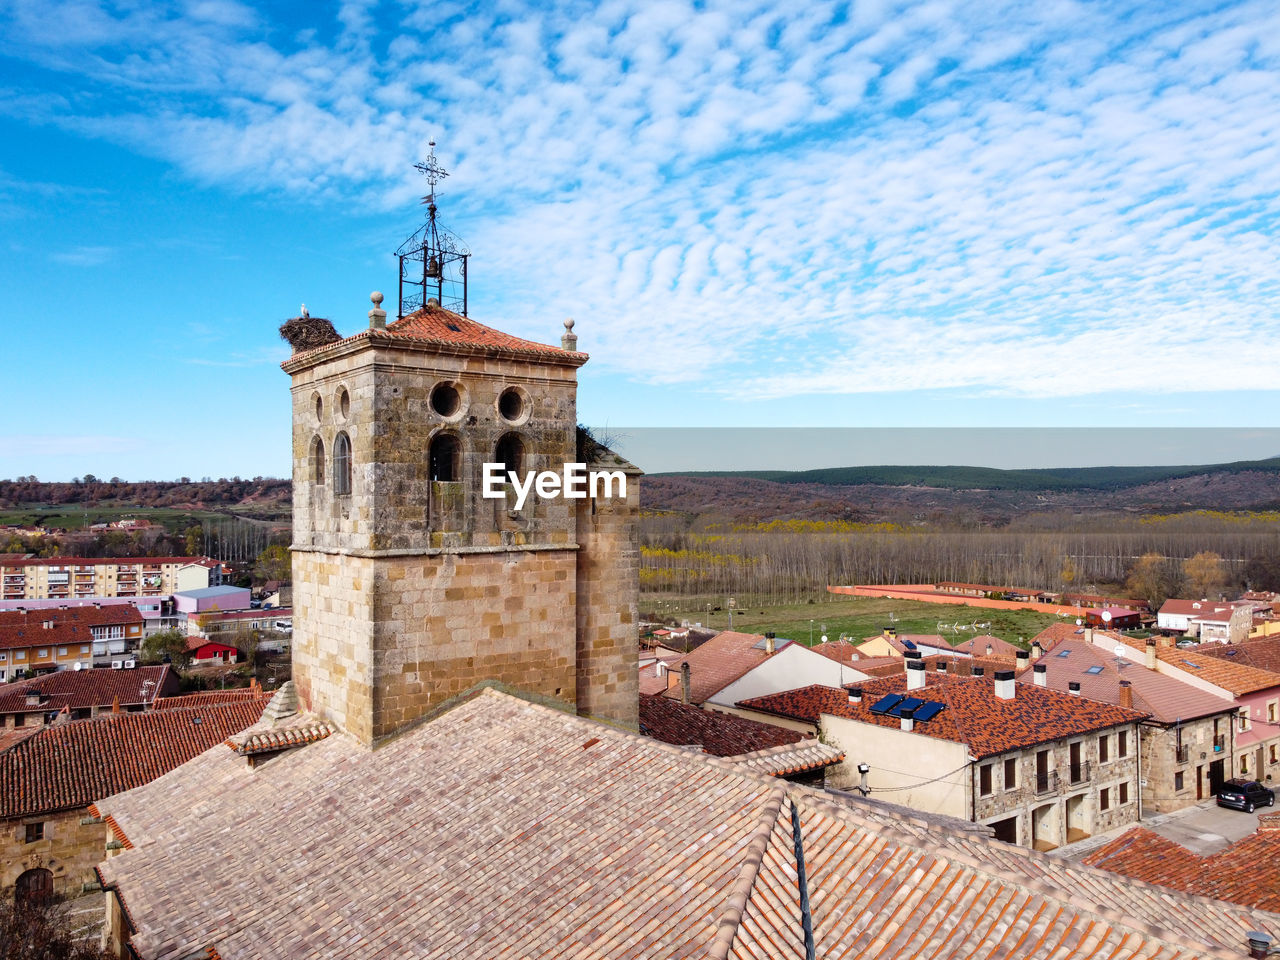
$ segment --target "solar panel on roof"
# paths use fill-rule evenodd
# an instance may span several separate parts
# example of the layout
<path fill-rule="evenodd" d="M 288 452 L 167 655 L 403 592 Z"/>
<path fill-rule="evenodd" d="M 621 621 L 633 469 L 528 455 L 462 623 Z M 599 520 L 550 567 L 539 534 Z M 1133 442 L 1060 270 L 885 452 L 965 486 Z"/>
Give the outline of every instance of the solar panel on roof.
<path fill-rule="evenodd" d="M 914 697 L 905 697 L 895 704 L 889 712 L 893 716 L 901 717 L 903 712 L 908 709 L 914 711 L 920 707 L 925 701 Z"/>
<path fill-rule="evenodd" d="M 931 701 L 926 701 L 915 712 L 915 720 L 920 721 L 927 721 L 933 719 L 940 712 L 944 709 L 945 704 Z"/>
<path fill-rule="evenodd" d="M 870 707 L 871 711 L 874 715 L 881 715 L 886 714 L 901 702 L 905 697 L 901 694 L 887 694 Z"/>

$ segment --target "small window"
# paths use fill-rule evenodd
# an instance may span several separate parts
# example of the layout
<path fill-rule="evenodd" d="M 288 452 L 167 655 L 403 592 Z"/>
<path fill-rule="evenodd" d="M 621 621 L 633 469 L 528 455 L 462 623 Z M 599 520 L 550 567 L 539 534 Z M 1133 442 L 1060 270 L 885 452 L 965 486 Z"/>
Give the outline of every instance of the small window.
<path fill-rule="evenodd" d="M 1102 788 L 1100 792 L 1099 809 L 1103 811 L 1110 809 L 1110 788 Z"/>
<path fill-rule="evenodd" d="M 37 652 L 37 658 L 46 658 L 49 652 L 47 648 L 40 648 Z"/>
<path fill-rule="evenodd" d="M 345 432 L 339 432 L 334 440 L 333 455 L 333 490 L 336 495 L 347 495 L 351 493 L 351 480 L 352 472 L 350 440 Z"/>
<path fill-rule="evenodd" d="M 313 483 L 317 485 L 323 485 L 325 481 L 325 461 L 324 444 L 320 437 L 316 436 L 312 441 L 310 450 L 311 470 L 311 478 Z"/>
<path fill-rule="evenodd" d="M 440 416 L 447 418 L 454 416 L 461 407 L 461 397 L 456 387 L 449 383 L 440 383 L 433 389 L 429 399 L 432 410 Z"/>
<path fill-rule="evenodd" d="M 1276 723 L 1278 719 L 1278 701 L 1272 700 L 1267 702 L 1267 718 L 1269 723 Z"/>
<path fill-rule="evenodd" d="M 322 419 L 323 409 L 323 401 L 319 394 L 315 394 L 313 398 L 314 400 L 314 410 L 316 421 L 318 422 Z"/>
<path fill-rule="evenodd" d="M 68 652 L 68 648 L 64 647 L 60 647 L 58 650 L 58 656 L 67 656 Z"/>
<path fill-rule="evenodd" d="M 1239 731 L 1248 731 L 1251 727 L 1251 722 L 1248 707 L 1241 707 L 1238 715 Z"/>
<path fill-rule="evenodd" d="M 88 654 L 90 649 L 88 645 L 81 645 L 80 650 L 81 654 Z"/>
<path fill-rule="evenodd" d="M 44 822 L 38 822 L 36 823 L 30 823 L 25 825 L 25 842 L 28 843 L 36 842 L 44 839 Z"/>
<path fill-rule="evenodd" d="M 1127 781 L 1119 784 L 1119 804 L 1122 805 L 1129 803 L 1129 784 Z"/>
<path fill-rule="evenodd" d="M 1098 746 L 1098 752 L 1099 762 L 1104 763 L 1109 762 L 1109 738 L 1106 734 L 1099 737 Z"/>
<path fill-rule="evenodd" d="M 991 794 L 993 790 L 992 782 L 993 764 L 988 763 L 980 766 L 979 773 L 980 795 L 987 796 Z"/>
<path fill-rule="evenodd" d="M 1278 762 L 1277 746 L 1275 744 L 1271 744 L 1269 748 L 1269 762 L 1273 764 Z"/>
<path fill-rule="evenodd" d="M 495 453 L 495 460 L 502 464 L 505 472 L 515 473 L 519 475 L 523 473 L 524 444 L 517 434 L 505 434 L 498 442 Z"/>
<path fill-rule="evenodd" d="M 431 482 L 457 482 L 461 477 L 460 456 L 460 443 L 457 437 L 448 433 L 440 433 L 433 438 L 429 450 L 429 472 Z"/>
<path fill-rule="evenodd" d="M 1246 754 L 1240 756 L 1239 765 L 1240 774 L 1248 774 L 1249 771 L 1248 766 L 1248 755 Z"/>
<path fill-rule="evenodd" d="M 498 410 L 503 419 L 513 423 L 520 420 L 524 412 L 525 402 L 520 392 L 514 388 L 508 388 L 500 396 L 498 402 Z"/>
<path fill-rule="evenodd" d="M 1180 771 L 1175 773 L 1174 780 L 1174 788 L 1175 792 L 1180 792 L 1184 790 L 1184 773 Z"/>
<path fill-rule="evenodd" d="M 18 650 L 15 655 L 15 659 L 21 660 L 25 660 L 27 655 L 25 650 Z"/>
<path fill-rule="evenodd" d="M 1015 789 L 1017 786 L 1017 761 L 1014 757 L 1004 760 L 1004 788 L 1006 791 Z"/>
<path fill-rule="evenodd" d="M 1084 671 L 1088 674 L 1097 675 L 1102 673 L 1103 669 L 1102 665 L 1094 665 L 1089 667 Z"/>
<path fill-rule="evenodd" d="M 344 419 L 349 416 L 350 406 L 350 400 L 348 391 L 344 388 L 340 390 L 338 397 L 338 407 L 341 415 Z"/>
<path fill-rule="evenodd" d="M 1117 757 L 1124 758 L 1128 756 L 1128 731 L 1119 731 L 1117 735 Z"/>

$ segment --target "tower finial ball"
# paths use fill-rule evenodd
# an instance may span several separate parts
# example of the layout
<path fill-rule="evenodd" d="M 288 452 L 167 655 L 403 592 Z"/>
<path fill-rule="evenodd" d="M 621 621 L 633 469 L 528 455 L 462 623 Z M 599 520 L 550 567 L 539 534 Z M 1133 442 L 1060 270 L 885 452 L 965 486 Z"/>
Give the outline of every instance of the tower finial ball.
<path fill-rule="evenodd" d="M 371 302 L 376 306 L 380 306 L 384 298 L 382 292 L 374 290 L 370 295 Z"/>
<path fill-rule="evenodd" d="M 575 322 L 572 318 L 567 318 L 563 324 L 566 329 L 570 331 L 574 328 Z"/>

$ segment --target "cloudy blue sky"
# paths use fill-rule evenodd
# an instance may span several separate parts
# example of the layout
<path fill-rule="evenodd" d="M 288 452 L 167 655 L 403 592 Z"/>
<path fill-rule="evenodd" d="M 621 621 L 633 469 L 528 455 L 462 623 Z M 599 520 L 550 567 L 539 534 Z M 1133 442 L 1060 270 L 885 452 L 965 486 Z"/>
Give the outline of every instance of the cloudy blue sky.
<path fill-rule="evenodd" d="M 1280 346 L 1280 4 L 1268 2 L 827 2 L 610 0 L 597 4 L 378 2 L 260 4 L 0 0 L 0 302 L 5 348 L 0 475 L 157 477 L 282 475 L 288 468 L 288 402 L 277 326 L 303 303 L 348 333 L 364 325 L 370 289 L 394 289 L 394 248 L 421 223 L 423 181 L 413 168 L 432 136 L 450 176 L 441 187 L 441 219 L 473 249 L 471 316 L 525 337 L 555 342 L 568 315 L 593 359 L 581 374 L 580 419 L 613 427 L 1267 426 L 1277 423 Z M 1138 449 L 1108 460 L 1151 460 Z"/>

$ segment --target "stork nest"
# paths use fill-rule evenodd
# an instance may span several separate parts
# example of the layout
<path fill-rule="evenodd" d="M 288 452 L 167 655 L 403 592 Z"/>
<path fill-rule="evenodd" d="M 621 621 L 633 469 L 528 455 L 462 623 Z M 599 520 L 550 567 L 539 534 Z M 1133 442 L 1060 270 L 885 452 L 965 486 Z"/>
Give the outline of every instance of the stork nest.
<path fill-rule="evenodd" d="M 288 320 L 279 328 L 280 336 L 291 345 L 294 353 L 312 349 L 332 343 L 342 339 L 333 324 L 327 319 L 316 317 L 296 317 Z"/>

